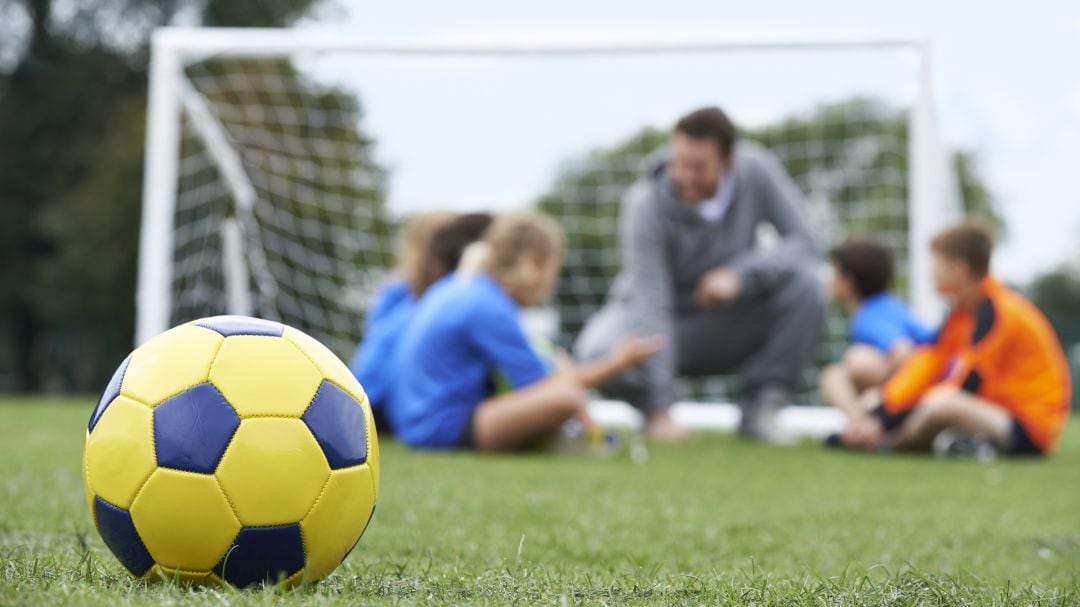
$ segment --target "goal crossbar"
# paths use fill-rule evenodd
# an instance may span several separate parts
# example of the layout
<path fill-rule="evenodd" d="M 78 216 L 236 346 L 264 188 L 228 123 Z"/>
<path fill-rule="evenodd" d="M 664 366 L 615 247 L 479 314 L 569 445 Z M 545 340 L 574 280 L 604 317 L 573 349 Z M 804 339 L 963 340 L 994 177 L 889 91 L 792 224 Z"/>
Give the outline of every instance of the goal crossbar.
<path fill-rule="evenodd" d="M 464 42 L 366 42 L 344 32 L 315 30 L 248 28 L 200 28 L 166 27 L 155 31 L 152 41 L 155 51 L 171 51 L 190 56 L 217 55 L 236 57 L 286 56 L 302 52 L 344 52 L 370 55 L 431 56 L 453 58 L 465 56 L 576 55 L 676 54 L 721 52 L 745 50 L 775 50 L 826 49 L 845 50 L 856 49 L 907 50 L 919 52 L 928 47 L 928 41 L 915 38 L 819 37 L 804 36 L 751 38 L 720 34 L 701 37 L 654 37 L 632 40 L 621 38 L 591 42 L 551 39 L 516 43 L 510 42 L 486 43 Z"/>

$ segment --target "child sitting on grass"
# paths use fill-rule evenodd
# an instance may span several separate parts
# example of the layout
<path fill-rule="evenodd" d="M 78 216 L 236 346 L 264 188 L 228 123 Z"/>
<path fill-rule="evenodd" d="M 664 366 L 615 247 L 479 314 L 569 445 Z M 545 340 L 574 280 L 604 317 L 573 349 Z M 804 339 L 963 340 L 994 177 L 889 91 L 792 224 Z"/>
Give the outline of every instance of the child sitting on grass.
<path fill-rule="evenodd" d="M 953 306 L 934 344 L 917 349 L 884 385 L 880 406 L 851 420 L 840 441 L 846 446 L 870 450 L 932 450 L 944 454 L 982 454 L 988 450 L 1009 455 L 1042 455 L 1052 453 L 1068 415 L 1071 389 L 1066 360 L 1057 337 L 1043 314 L 1032 304 L 988 273 L 993 241 L 987 228 L 969 222 L 941 232 L 933 241 L 933 277 L 937 289 Z"/>
<path fill-rule="evenodd" d="M 461 215 L 449 212 L 438 211 L 419 214 L 406 224 L 404 243 L 400 258 L 398 275 L 386 282 L 375 296 L 365 319 L 364 338 L 358 346 L 350 367 L 365 390 L 380 429 L 386 429 L 385 418 L 391 395 L 394 353 L 401 335 L 411 316 L 416 302 L 433 283 L 455 270 L 466 247 L 480 238 L 494 219 L 487 213 L 472 213 Z"/>
<path fill-rule="evenodd" d="M 477 272 L 460 271 L 437 282 L 420 301 L 398 347 L 392 406 L 388 420 L 399 439 L 412 447 L 440 449 L 461 448 L 483 451 L 510 451 L 530 446 L 554 434 L 564 422 L 576 418 L 588 427 L 590 423 L 586 409 L 586 390 L 601 384 L 626 369 L 642 363 L 663 346 L 655 340 L 629 336 L 606 357 L 586 365 L 574 365 L 564 354 L 552 371 L 530 344 L 519 317 L 520 307 L 536 305 L 551 293 L 559 276 L 563 246 L 562 232 L 552 220 L 537 214 L 511 214 L 497 218 L 481 242 L 475 245 Z M 495 394 L 492 377 L 505 377 L 512 391 Z"/>
<path fill-rule="evenodd" d="M 832 250 L 829 255 L 833 270 L 832 301 L 850 316 L 850 335 L 852 343 L 838 362 L 828 365 L 820 376 L 820 392 L 824 402 L 841 410 L 850 417 L 866 412 L 865 400 L 869 393 L 880 387 L 915 347 L 931 342 L 935 332 L 919 322 L 904 302 L 888 292 L 893 277 L 894 261 L 890 250 L 871 239 L 852 239 Z"/>

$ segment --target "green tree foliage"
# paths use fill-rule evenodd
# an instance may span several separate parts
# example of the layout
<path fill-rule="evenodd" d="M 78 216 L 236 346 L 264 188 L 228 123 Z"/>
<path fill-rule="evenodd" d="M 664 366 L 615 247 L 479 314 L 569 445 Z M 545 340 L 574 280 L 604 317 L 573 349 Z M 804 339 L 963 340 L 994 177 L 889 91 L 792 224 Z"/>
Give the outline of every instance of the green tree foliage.
<path fill-rule="evenodd" d="M 45 388 L 96 390 L 131 345 L 134 310 L 134 288 L 144 139 L 147 44 L 150 31 L 184 14 L 185 21 L 224 26 L 282 26 L 308 13 L 319 0 L 91 0 L 67 4 L 48 0 L 26 0 L 0 6 L 0 183 L 0 377 L 0 388 L 31 390 Z"/>
<path fill-rule="evenodd" d="M 125 248 L 132 237 L 124 230 L 136 208 L 141 156 L 141 124 L 139 111 L 127 118 L 120 112 L 133 108 L 125 100 L 142 95 L 145 84 L 126 58 L 109 49 L 104 39 L 91 39 L 73 24 L 57 23 L 47 2 L 28 2 L 29 21 L 22 37 L 26 54 L 12 71 L 0 78 L 0 231 L 0 247 L 4 247 L 0 278 L 5 286 L 0 296 L 0 356 L 0 383 L 27 389 L 42 387 L 46 379 L 77 381 L 100 360 L 90 348 L 124 340 L 104 316 L 131 314 L 132 289 L 118 273 L 131 272 L 133 253 Z M 135 167 L 105 164 L 105 158 L 126 157 Z M 71 362 L 62 373 L 45 378 L 40 370 L 60 368 Z M 85 262 L 98 259 L 116 262 L 114 267 L 99 267 Z M 69 260 L 83 255 L 83 268 L 70 269 Z M 99 195 L 87 195 L 89 182 L 103 187 Z M 122 133 L 139 137 L 130 142 L 117 136 Z M 97 233 L 89 229 L 105 224 L 109 229 Z M 105 249 L 94 249 L 105 238 Z M 101 372 L 89 371 L 96 381 Z"/>
<path fill-rule="evenodd" d="M 907 114 L 870 99 L 860 98 L 823 105 L 808 113 L 796 115 L 763 127 L 745 130 L 742 135 L 775 150 L 801 191 L 814 194 L 809 199 L 811 217 L 826 239 L 834 241 L 850 233 L 888 235 L 901 240 L 889 243 L 898 250 L 906 247 L 907 215 L 896 212 L 907 200 Z M 577 335 L 590 313 L 599 307 L 619 267 L 616 245 L 617 220 L 622 195 L 641 173 L 643 159 L 663 148 L 667 133 L 647 127 L 612 147 L 598 148 L 565 165 L 550 190 L 538 200 L 538 207 L 562 221 L 568 234 L 568 262 L 564 268 L 557 297 L 564 335 Z M 962 152 L 954 156 L 966 208 L 1000 224 L 990 192 L 978 176 L 972 156 Z"/>
<path fill-rule="evenodd" d="M 1008 231 L 1008 227 L 999 211 L 995 197 L 979 173 L 978 158 L 972 152 L 961 150 L 954 155 L 955 169 L 966 213 L 982 217 L 996 227 L 999 236 L 1005 236 Z"/>
<path fill-rule="evenodd" d="M 1048 315 L 1064 317 L 1069 316 L 1075 316 L 1080 317 L 1080 264 L 1063 265 L 1054 270 L 1038 276 L 1033 282 L 1030 289 L 1033 300 Z M 1080 330 L 1073 336 L 1080 341 Z"/>
<path fill-rule="evenodd" d="M 318 0 L 212 0 L 207 2 L 202 14 L 202 25 L 214 27 L 278 27 L 290 24 L 309 13 Z"/>
<path fill-rule="evenodd" d="M 1080 262 L 1060 266 L 1035 278 L 1028 290 L 1033 302 L 1045 313 L 1055 329 L 1066 351 L 1071 353 L 1071 360 L 1073 376 L 1073 409 L 1080 409 L 1080 341 Z"/>

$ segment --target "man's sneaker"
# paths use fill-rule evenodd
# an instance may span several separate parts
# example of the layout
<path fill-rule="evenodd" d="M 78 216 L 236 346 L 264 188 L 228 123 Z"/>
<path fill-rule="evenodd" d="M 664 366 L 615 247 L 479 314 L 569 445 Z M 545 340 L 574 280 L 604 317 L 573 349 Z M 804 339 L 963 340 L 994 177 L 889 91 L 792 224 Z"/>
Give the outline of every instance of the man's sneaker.
<path fill-rule="evenodd" d="M 992 441 L 984 435 L 978 434 L 973 434 L 954 428 L 949 428 L 940 432 L 934 439 L 932 443 L 932 449 L 934 454 L 939 457 L 952 458 L 973 458 L 983 462 L 993 461 L 997 455 L 997 450 Z"/>
<path fill-rule="evenodd" d="M 787 391 L 781 388 L 771 386 L 762 388 L 752 395 L 740 400 L 739 404 L 742 413 L 738 430 L 739 435 L 746 438 L 772 444 L 790 444 L 790 440 L 780 431 L 777 422 L 777 415 L 781 407 L 789 404 L 789 395 Z"/>

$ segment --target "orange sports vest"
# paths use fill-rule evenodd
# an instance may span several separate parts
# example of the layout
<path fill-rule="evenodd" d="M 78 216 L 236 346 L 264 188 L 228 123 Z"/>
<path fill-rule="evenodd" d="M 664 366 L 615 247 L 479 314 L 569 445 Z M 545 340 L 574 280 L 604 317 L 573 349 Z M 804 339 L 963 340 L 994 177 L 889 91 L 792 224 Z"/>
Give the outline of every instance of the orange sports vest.
<path fill-rule="evenodd" d="M 985 297 L 975 314 L 954 309 L 947 318 L 935 343 L 918 348 L 886 383 L 883 389 L 883 406 L 886 413 L 896 415 L 915 407 L 929 390 L 938 386 L 951 386 L 961 388 L 1005 408 L 1020 424 L 1034 443 L 1047 454 L 1053 451 L 1068 415 L 1071 392 L 1068 365 L 1057 336 L 1043 314 L 1031 302 L 988 275 L 979 287 Z"/>

